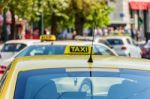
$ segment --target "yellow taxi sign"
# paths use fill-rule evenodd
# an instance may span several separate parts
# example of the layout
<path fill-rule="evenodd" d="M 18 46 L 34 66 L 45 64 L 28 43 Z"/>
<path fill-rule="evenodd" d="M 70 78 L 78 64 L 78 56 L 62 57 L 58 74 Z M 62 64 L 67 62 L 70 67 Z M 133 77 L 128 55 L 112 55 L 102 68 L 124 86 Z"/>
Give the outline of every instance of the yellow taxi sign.
<path fill-rule="evenodd" d="M 111 36 L 131 36 L 127 33 L 115 32 L 116 33 L 108 34 Z"/>
<path fill-rule="evenodd" d="M 91 51 L 91 46 L 66 46 L 65 53 L 65 54 L 76 55 L 81 55 L 79 54 L 84 55 L 89 55 Z"/>
<path fill-rule="evenodd" d="M 56 40 L 56 36 L 54 35 L 41 35 L 40 38 L 41 41 L 55 41 Z"/>

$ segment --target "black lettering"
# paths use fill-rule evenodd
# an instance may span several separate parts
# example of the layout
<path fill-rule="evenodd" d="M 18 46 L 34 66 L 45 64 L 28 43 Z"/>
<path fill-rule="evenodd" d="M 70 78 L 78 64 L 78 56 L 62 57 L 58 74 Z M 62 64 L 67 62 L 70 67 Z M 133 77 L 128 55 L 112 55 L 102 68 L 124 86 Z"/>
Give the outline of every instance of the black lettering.
<path fill-rule="evenodd" d="M 86 47 L 80 47 L 81 52 L 86 52 L 86 49 L 85 51 Z"/>
<path fill-rule="evenodd" d="M 75 47 L 75 52 L 81 52 L 80 49 L 80 47 Z"/>
<path fill-rule="evenodd" d="M 70 52 L 75 52 L 75 47 L 74 46 L 70 46 Z"/>
<path fill-rule="evenodd" d="M 89 50 L 87 46 L 70 46 L 70 52 L 83 53 L 88 53 Z"/>

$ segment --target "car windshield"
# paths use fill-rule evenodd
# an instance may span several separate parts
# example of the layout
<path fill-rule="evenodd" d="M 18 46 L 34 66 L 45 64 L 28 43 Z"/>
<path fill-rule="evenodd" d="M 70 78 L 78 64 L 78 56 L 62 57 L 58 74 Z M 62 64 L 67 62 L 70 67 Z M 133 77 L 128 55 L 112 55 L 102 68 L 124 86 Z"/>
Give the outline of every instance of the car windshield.
<path fill-rule="evenodd" d="M 2 49 L 1 52 L 17 52 L 21 50 L 27 46 L 25 44 L 15 43 L 8 43 L 10 44 L 5 44 Z"/>
<path fill-rule="evenodd" d="M 17 82 L 15 90 L 14 99 L 149 99 L 150 95 L 150 83 L 149 85 L 150 79 L 150 73 L 145 71 L 133 70 L 126 70 L 97 68 L 93 68 L 91 72 L 89 72 L 89 68 L 58 68 L 49 69 L 35 70 L 20 72 L 17 79 Z"/>
<path fill-rule="evenodd" d="M 63 55 L 65 51 L 66 45 L 33 45 L 31 46 L 30 46 L 17 55 L 16 57 L 28 56 L 43 55 Z M 115 55 L 111 50 L 103 46 L 99 45 L 95 45 L 93 48 L 94 54 L 97 55 Z"/>
<path fill-rule="evenodd" d="M 31 46 L 22 51 L 21 53 L 16 56 L 17 57 L 28 56 L 43 55 L 54 55 L 52 54 L 58 55 L 56 54 L 60 55 L 65 53 L 64 52 L 66 46 L 62 45 L 61 46 L 53 45 L 34 45 L 32 46 Z"/>
<path fill-rule="evenodd" d="M 148 42 L 144 45 L 147 47 L 149 47 L 150 46 L 150 42 Z"/>
<path fill-rule="evenodd" d="M 112 45 L 123 45 L 123 41 L 120 39 L 107 39 L 108 42 Z"/>

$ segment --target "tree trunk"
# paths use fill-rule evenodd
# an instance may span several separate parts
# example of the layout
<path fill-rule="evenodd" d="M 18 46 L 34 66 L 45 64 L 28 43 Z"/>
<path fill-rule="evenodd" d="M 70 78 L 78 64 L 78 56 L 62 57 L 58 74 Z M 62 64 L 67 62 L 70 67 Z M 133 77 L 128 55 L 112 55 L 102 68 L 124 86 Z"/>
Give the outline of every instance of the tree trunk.
<path fill-rule="evenodd" d="M 77 14 L 75 16 L 75 28 L 77 35 L 83 35 L 83 30 L 84 22 L 84 18 L 81 16 Z"/>
<path fill-rule="evenodd" d="M 3 30 L 2 34 L 2 37 L 4 42 L 8 40 L 9 40 L 7 31 L 6 18 L 6 10 L 2 11 L 4 12 L 3 15 L 3 19 L 4 17 L 3 21 L 3 25 L 2 32 Z"/>
<path fill-rule="evenodd" d="M 15 24 L 16 26 L 15 18 L 15 14 L 13 10 L 10 10 L 12 17 L 11 32 L 10 37 L 11 41 L 12 39 L 16 39 L 16 35 L 17 35 L 15 32 Z"/>
<path fill-rule="evenodd" d="M 53 13 L 51 19 L 52 22 L 51 27 L 51 34 L 57 36 L 57 19 L 55 13 Z"/>

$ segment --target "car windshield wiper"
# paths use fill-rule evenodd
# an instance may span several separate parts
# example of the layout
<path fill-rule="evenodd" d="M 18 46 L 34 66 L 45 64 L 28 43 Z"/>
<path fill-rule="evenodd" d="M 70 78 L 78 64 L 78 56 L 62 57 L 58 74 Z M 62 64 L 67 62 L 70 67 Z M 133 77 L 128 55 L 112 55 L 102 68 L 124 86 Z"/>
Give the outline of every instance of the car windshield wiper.
<path fill-rule="evenodd" d="M 147 87 L 141 90 L 130 95 L 124 98 L 125 99 L 130 99 L 132 97 L 137 96 L 142 93 L 150 89 L 150 85 L 149 87 Z"/>

